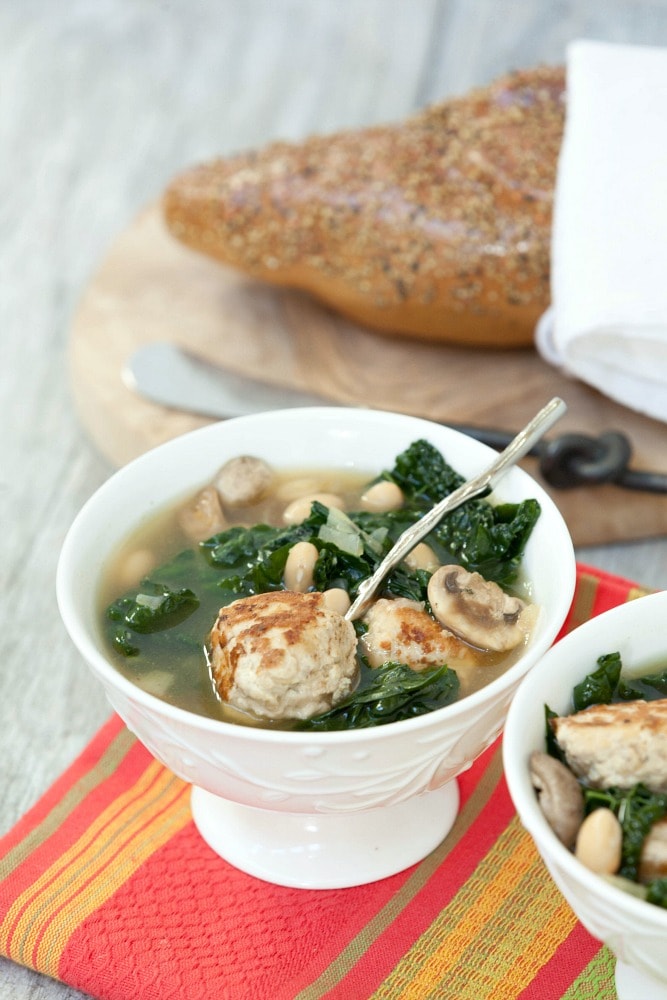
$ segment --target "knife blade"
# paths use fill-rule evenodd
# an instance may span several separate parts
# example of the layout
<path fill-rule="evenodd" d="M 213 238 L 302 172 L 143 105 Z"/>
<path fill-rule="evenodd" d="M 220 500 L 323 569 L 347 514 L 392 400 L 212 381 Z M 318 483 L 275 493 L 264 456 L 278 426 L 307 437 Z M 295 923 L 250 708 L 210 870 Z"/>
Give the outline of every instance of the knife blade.
<path fill-rule="evenodd" d="M 138 349 L 127 361 L 122 372 L 122 378 L 127 387 L 149 400 L 166 406 L 209 417 L 222 419 L 269 410 L 308 406 L 337 405 L 333 401 L 317 394 L 275 385 L 225 370 L 175 344 L 167 342 L 153 342 Z"/>
<path fill-rule="evenodd" d="M 312 406 L 337 406 L 341 404 L 322 395 L 280 386 L 228 371 L 173 343 L 160 341 L 145 345 L 132 354 L 123 368 L 122 378 L 128 388 L 147 399 L 165 406 L 216 419 L 224 419 L 268 410 Z M 541 476 L 552 487 L 562 489 L 611 483 L 627 489 L 662 494 L 667 493 L 667 473 L 629 468 L 633 448 L 626 434 L 612 430 L 596 437 L 581 433 L 566 433 L 552 439 L 539 442 L 528 454 L 538 458 Z M 440 421 L 498 450 L 502 450 L 514 437 L 515 432 Z"/>

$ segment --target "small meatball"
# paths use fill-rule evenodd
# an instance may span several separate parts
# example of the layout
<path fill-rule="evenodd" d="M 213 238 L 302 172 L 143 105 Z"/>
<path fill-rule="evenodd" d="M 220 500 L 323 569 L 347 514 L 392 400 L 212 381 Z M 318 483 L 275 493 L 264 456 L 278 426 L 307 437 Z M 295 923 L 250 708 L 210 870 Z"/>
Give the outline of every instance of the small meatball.
<path fill-rule="evenodd" d="M 667 698 L 647 702 L 642 700 L 604 705 L 595 705 L 572 715 L 551 719 L 551 727 L 573 773 L 595 788 L 609 788 L 615 786 L 626 789 L 642 781 L 651 792 L 667 793 Z"/>
<path fill-rule="evenodd" d="M 226 529 L 227 525 L 220 503 L 217 492 L 212 486 L 208 486 L 199 492 L 193 501 L 180 511 L 178 517 L 180 527 L 188 538 L 195 542 L 203 541 L 215 534 Z"/>
<path fill-rule="evenodd" d="M 253 504 L 259 501 L 269 489 L 273 479 L 273 472 L 268 464 L 262 460 L 252 456 L 240 456 L 229 461 L 221 468 L 216 477 L 214 484 L 224 504 L 234 507 Z"/>
<path fill-rule="evenodd" d="M 414 671 L 445 663 L 454 669 L 463 664 L 476 665 L 480 659 L 480 653 L 440 626 L 424 609 L 423 604 L 403 598 L 391 599 L 381 598 L 374 603 L 364 617 L 368 629 L 361 639 L 363 649 L 371 666 L 376 667 L 388 661 L 407 663 Z"/>
<path fill-rule="evenodd" d="M 340 615 L 328 609 L 319 594 L 278 591 L 240 599 L 221 609 L 210 636 L 210 655 L 213 678 L 221 700 L 235 708 L 262 718 L 275 720 L 304 719 L 328 710 L 352 692 L 357 682 L 356 633 L 353 625 Z"/>

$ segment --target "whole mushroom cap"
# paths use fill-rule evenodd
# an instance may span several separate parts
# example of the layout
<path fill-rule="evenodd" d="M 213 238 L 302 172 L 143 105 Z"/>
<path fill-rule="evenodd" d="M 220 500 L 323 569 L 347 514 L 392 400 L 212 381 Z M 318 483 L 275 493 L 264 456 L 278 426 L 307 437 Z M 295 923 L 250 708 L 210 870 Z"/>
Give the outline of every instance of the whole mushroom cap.
<path fill-rule="evenodd" d="M 488 581 L 478 573 L 468 571 L 457 565 L 441 566 L 431 577 L 428 586 L 428 598 L 434 614 L 443 626 L 461 638 L 478 648 L 496 651 L 508 651 L 519 645 L 526 638 L 527 630 L 521 616 L 527 605 L 519 598 L 506 594 L 499 585 L 492 581 Z"/>

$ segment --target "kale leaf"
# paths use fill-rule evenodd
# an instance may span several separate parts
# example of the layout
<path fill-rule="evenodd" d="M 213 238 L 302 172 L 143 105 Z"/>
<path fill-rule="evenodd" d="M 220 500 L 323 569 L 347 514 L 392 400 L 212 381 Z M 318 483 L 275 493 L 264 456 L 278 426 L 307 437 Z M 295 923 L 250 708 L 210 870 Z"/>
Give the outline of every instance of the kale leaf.
<path fill-rule="evenodd" d="M 515 582 L 526 545 L 541 512 L 538 500 L 530 499 L 518 503 L 493 505 L 482 497 L 469 501 L 446 516 L 431 534 L 429 541 L 443 561 L 459 563 L 469 570 L 478 572 L 486 578 L 506 587 Z M 406 528 L 405 519 L 410 513 L 414 521 L 465 481 L 450 467 L 437 449 L 426 441 L 418 440 L 396 458 L 395 467 L 385 475 L 403 488 L 408 501 L 407 507 L 401 514 L 400 523 Z"/>
<path fill-rule="evenodd" d="M 549 706 L 545 705 L 545 736 L 547 753 L 559 760 L 563 763 L 567 763 L 565 755 L 558 742 L 553 728 L 551 724 L 552 720 L 558 717 L 558 713 L 549 708 Z"/>
<path fill-rule="evenodd" d="M 111 604 L 107 611 L 108 618 L 135 633 L 146 634 L 164 630 L 182 622 L 194 612 L 199 605 L 199 600 L 190 588 L 182 588 L 174 592 L 165 584 L 145 581 L 140 591 L 133 597 L 124 597 Z"/>
<path fill-rule="evenodd" d="M 650 701 L 667 696 L 667 670 L 632 678 L 621 678 L 622 660 L 619 651 L 598 656 L 596 670 L 588 674 L 573 690 L 573 701 L 574 711 L 580 711 L 593 705 L 606 704 L 623 701 L 644 700 Z"/>
<path fill-rule="evenodd" d="M 303 522 L 286 528 L 261 525 L 248 528 L 233 527 L 199 544 L 208 562 L 219 572 L 219 587 L 228 594 L 229 599 L 282 588 L 285 565 L 290 548 L 299 541 L 309 541 L 318 548 L 319 555 L 314 572 L 315 588 L 325 590 L 335 586 L 342 587 L 354 596 L 361 581 L 371 574 L 392 541 L 387 540 L 378 548 L 377 538 L 371 537 L 371 533 L 377 526 L 373 525 L 368 532 L 351 517 L 346 518 L 356 536 L 360 551 L 358 555 L 346 551 L 331 542 L 321 540 L 320 535 L 329 522 L 329 509 L 317 501 L 311 505 L 311 513 Z"/>
<path fill-rule="evenodd" d="M 575 713 L 593 705 L 611 703 L 617 691 L 622 667 L 621 657 L 618 652 L 601 655 L 597 660 L 598 669 L 587 675 L 573 690 L 573 702 Z"/>
<path fill-rule="evenodd" d="M 617 692 L 617 697 L 622 701 L 635 700 L 652 700 L 667 697 L 667 669 L 656 673 L 635 678 L 626 678 L 619 681 Z"/>
<path fill-rule="evenodd" d="M 646 900 L 653 904 L 667 909 L 667 878 L 659 878 L 652 881 L 648 884 Z"/>
<path fill-rule="evenodd" d="M 367 681 L 350 696 L 329 711 L 305 720 L 297 725 L 296 729 L 311 731 L 331 731 L 363 728 L 382 725 L 418 716 L 449 704 L 457 698 L 459 683 L 456 673 L 445 665 L 429 668 L 419 672 L 402 663 L 388 662 L 370 672 Z"/>
<path fill-rule="evenodd" d="M 417 440 L 396 458 L 394 468 L 385 474 L 385 478 L 392 480 L 398 484 L 406 496 L 419 500 L 426 506 L 432 506 L 438 500 L 457 489 L 466 480 L 449 465 L 440 452 L 431 444 L 424 440 Z"/>

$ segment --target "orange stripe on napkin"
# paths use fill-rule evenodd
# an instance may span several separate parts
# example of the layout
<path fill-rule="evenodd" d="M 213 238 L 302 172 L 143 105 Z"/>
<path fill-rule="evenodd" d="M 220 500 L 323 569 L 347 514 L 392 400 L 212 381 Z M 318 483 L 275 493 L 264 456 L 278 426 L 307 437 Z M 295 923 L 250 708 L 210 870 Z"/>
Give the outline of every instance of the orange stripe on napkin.
<path fill-rule="evenodd" d="M 472 997 L 476 999 L 516 997 L 559 946 L 577 921 L 560 895 L 545 881 L 543 867 L 531 842 L 514 819 L 448 908 L 441 913 L 418 942 L 406 953 L 394 972 L 373 995 L 375 1000 L 399 996 L 416 1000 L 425 997 Z"/>
<path fill-rule="evenodd" d="M 461 806 L 455 825 L 443 843 L 410 872 L 410 876 L 372 922 L 350 941 L 346 948 L 319 978 L 298 994 L 296 1000 L 313 1000 L 323 995 L 344 998 L 359 995 L 362 987 L 368 987 L 371 976 L 377 984 L 393 967 L 396 955 L 400 955 L 428 925 L 474 870 L 485 849 L 491 845 L 513 810 L 495 809 L 485 824 L 482 839 L 478 838 L 476 825 L 493 795 L 502 772 L 502 761 L 499 745 L 497 741 L 459 780 Z M 449 860 L 448 875 L 444 880 L 438 875 L 445 857 Z M 474 830 L 476 848 L 471 851 L 467 836 Z"/>
<path fill-rule="evenodd" d="M 189 787 L 153 760 L 136 783 L 107 807 L 78 839 L 26 890 L 16 898 L 0 926 L 0 939 L 5 954 L 16 961 L 54 976 L 57 972 L 61 953 L 76 926 L 103 903 L 150 855 L 190 818 L 188 803 Z"/>

